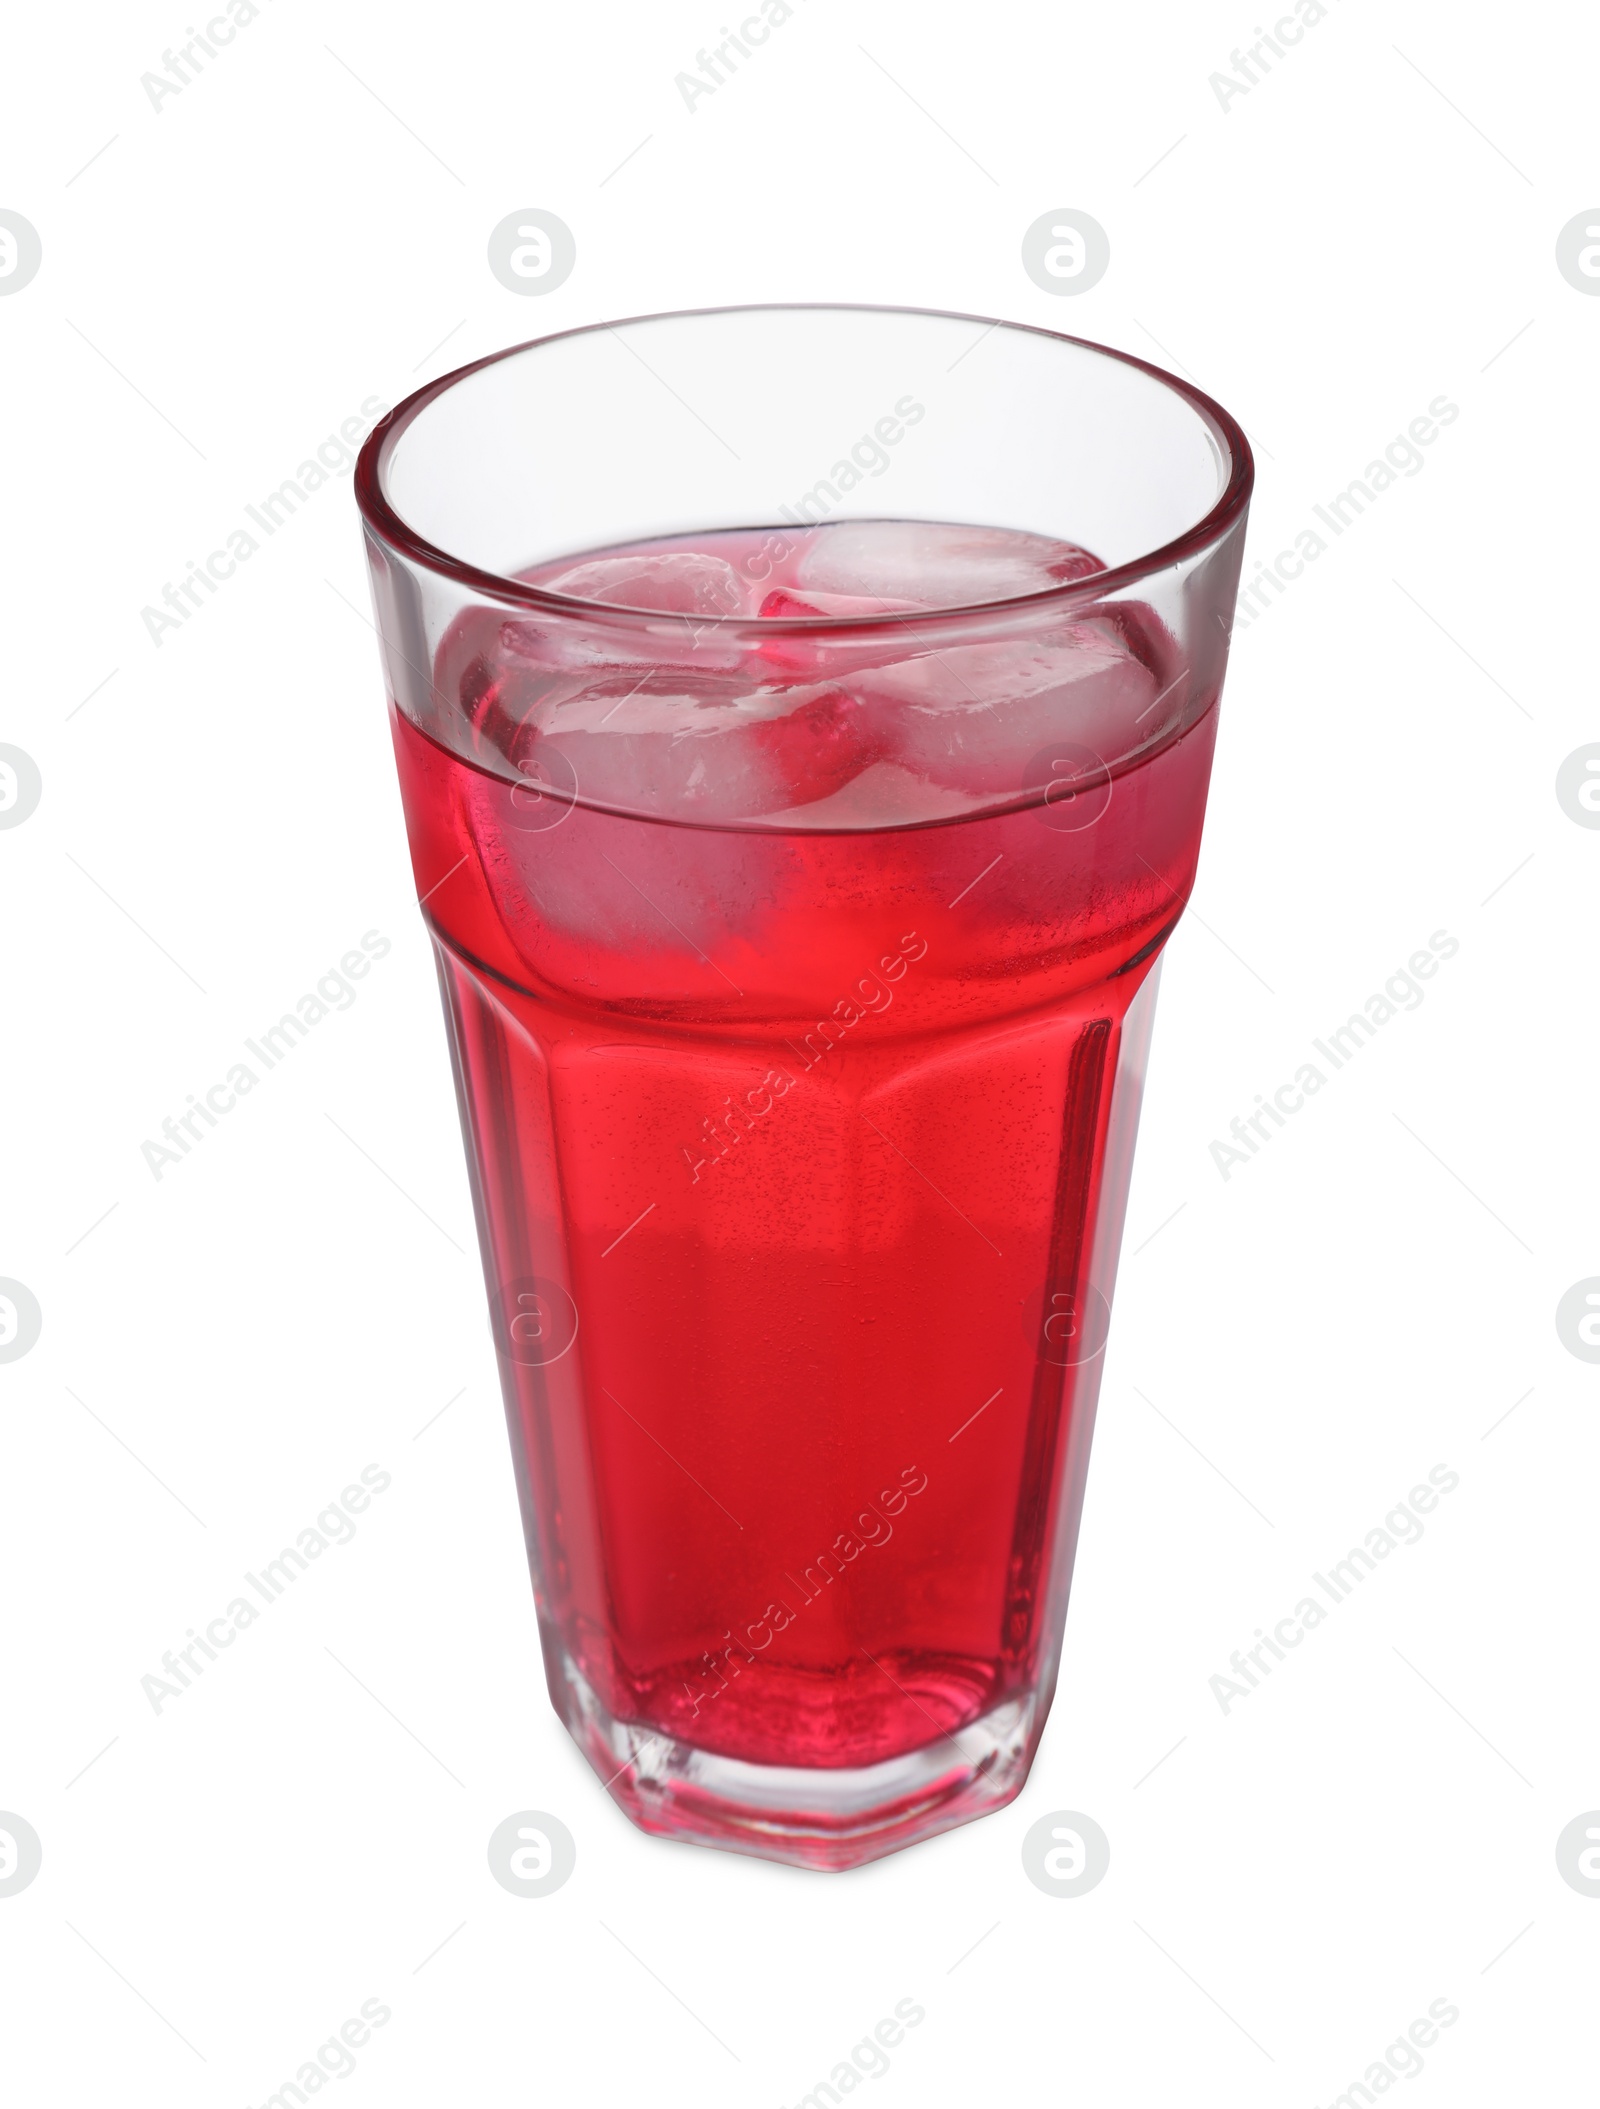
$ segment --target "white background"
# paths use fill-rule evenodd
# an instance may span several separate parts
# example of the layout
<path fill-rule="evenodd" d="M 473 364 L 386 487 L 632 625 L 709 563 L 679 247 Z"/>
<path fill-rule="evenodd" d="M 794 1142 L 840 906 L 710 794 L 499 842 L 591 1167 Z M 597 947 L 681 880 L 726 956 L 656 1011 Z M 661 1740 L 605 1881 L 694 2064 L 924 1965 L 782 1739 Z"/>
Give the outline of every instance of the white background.
<path fill-rule="evenodd" d="M 1 1268 L 40 1300 L 40 1343 L 0 1371 L 4 1634 L 0 1802 L 41 1834 L 43 1872 L 0 1906 L 1 2069 L 19 2103 L 261 2104 L 369 1997 L 392 2010 L 339 2088 L 372 2101 L 796 2103 L 903 1997 L 926 2008 L 872 2098 L 966 2104 L 1024 2084 L 1049 2101 L 1326 2104 L 1440 1997 L 1460 2008 L 1408 2089 L 1456 2104 L 1579 2098 L 1600 1911 L 1558 1876 L 1556 1834 L 1600 1799 L 1594 1647 L 1598 1372 L 1557 1338 L 1557 1299 L 1600 1267 L 1591 1100 L 1594 833 L 1557 805 L 1557 766 L 1600 732 L 1593 668 L 1596 301 L 1558 275 L 1556 233 L 1591 204 L 1596 31 L 1581 12 L 1343 1 L 1225 113 L 1208 81 L 1257 20 L 1245 0 L 1081 10 L 806 1 L 736 77 L 688 112 L 673 81 L 724 20 L 710 0 L 430 9 L 277 0 L 158 115 L 140 85 L 189 17 L 143 0 L 21 16 L 12 27 L 0 201 L 40 230 L 44 267 L 0 312 L 5 362 L 5 740 L 38 762 L 43 802 L 0 842 L 9 1001 Z M 1239 415 L 1261 450 L 1250 554 L 1270 557 L 1440 393 L 1461 410 L 1427 455 L 1235 644 L 1198 893 L 1169 951 L 1060 1694 L 1026 1793 L 1004 1813 L 851 1875 L 827 1878 L 641 1838 L 603 1795 L 546 1704 L 436 991 L 405 852 L 348 475 L 335 480 L 159 649 L 139 614 L 361 405 L 540 331 L 664 307 L 826 297 L 970 309 L 1071 330 L 1186 369 Z M 360 1527 L 159 1717 L 139 1682 L 371 1461 L 394 1477 Z M 337 1014 L 159 1183 L 139 1148 L 370 928 L 394 947 Z M 1207 1682 L 1438 1463 L 1461 1485 L 1268 1682 L 1224 1716 Z M 1438 929 L 1460 952 L 1287 1129 L 1224 1182 L 1208 1148 Z M 538 1902 L 495 1887 L 483 1851 L 495 1823 L 529 1806 L 556 1812 L 577 1837 L 576 1876 Z M 1110 1875 L 1081 1899 L 1041 1895 L 1018 1857 L 1027 1826 L 1058 1808 L 1089 1812 L 1111 1837 Z M 567 221 L 579 261 L 559 291 L 520 299 L 486 269 L 489 228 L 526 205 Z M 1112 266 L 1092 292 L 1053 298 L 1021 270 L 1023 230 L 1060 206 L 1101 220 Z"/>

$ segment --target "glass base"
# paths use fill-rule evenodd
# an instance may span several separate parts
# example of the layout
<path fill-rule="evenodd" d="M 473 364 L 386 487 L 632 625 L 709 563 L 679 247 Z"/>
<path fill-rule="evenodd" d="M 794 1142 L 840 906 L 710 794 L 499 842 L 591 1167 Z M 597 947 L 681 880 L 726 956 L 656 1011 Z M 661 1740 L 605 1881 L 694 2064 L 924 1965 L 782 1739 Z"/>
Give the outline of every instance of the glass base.
<path fill-rule="evenodd" d="M 633 1823 L 648 1834 L 739 1852 L 800 1867 L 833 1871 L 854 1867 L 992 1812 L 1013 1800 L 1025 1784 L 1042 1718 L 1036 1697 L 1007 1702 L 959 1730 L 913 1752 L 871 1766 L 831 1769 L 766 1766 L 709 1753 L 669 1734 L 612 1717 L 569 1656 L 561 1664 L 568 1706 L 557 1709 L 607 1790 Z"/>

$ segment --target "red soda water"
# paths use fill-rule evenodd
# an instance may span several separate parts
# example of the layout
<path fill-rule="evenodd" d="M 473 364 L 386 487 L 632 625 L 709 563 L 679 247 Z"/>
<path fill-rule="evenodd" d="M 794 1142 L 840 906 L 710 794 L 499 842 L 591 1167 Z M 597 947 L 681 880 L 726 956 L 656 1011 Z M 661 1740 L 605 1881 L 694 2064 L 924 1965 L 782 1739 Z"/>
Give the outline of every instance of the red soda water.
<path fill-rule="evenodd" d="M 1095 572 L 1088 552 L 991 531 L 857 523 L 698 536 L 544 566 L 527 577 L 554 593 L 681 617 L 683 645 L 594 649 L 576 625 L 474 606 L 437 645 L 432 729 L 392 716 L 417 881 L 437 946 L 551 1688 L 575 1733 L 644 1825 L 731 1841 L 726 1813 L 684 1818 L 683 1754 L 818 1773 L 879 1766 L 925 1749 L 950 1761 L 931 1797 L 971 1793 L 974 1767 L 998 1766 L 985 1807 L 1020 1786 L 1054 1683 L 1052 1632 L 1068 1582 L 1137 1111 L 1148 1005 L 1136 1003 L 1193 882 L 1216 716 L 1150 611 L 1122 601 L 1047 620 L 1019 602 L 1015 634 L 969 644 L 917 621 L 929 606 L 1017 597 Z M 872 630 L 795 632 L 793 618 L 882 614 Z M 769 647 L 749 639 L 761 616 L 785 620 Z M 844 1838 L 819 1860 L 861 1858 Z"/>

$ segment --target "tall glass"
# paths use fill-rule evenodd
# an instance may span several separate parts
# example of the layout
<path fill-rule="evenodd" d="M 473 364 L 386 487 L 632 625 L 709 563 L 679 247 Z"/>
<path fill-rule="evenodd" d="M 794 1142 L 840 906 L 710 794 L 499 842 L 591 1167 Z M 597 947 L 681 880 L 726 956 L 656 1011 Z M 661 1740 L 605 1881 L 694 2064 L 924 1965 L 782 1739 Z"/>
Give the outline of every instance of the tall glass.
<path fill-rule="evenodd" d="M 372 433 L 357 473 L 417 889 L 435 941 L 550 1690 L 556 1709 L 621 1807 L 645 1830 L 820 1868 L 848 1867 L 1004 1805 L 1022 1786 L 1053 1695 L 1162 947 L 1194 877 L 1252 473 L 1240 427 L 1192 386 L 1128 356 L 1041 330 L 910 310 L 765 306 L 659 316 L 565 333 L 485 359 L 416 393 Z M 1103 568 L 998 600 L 980 576 L 959 606 L 751 617 L 764 574 L 809 524 L 891 520 L 1018 529 L 1083 545 Z M 737 527 L 743 611 L 612 606 L 533 582 L 559 558 Z"/>

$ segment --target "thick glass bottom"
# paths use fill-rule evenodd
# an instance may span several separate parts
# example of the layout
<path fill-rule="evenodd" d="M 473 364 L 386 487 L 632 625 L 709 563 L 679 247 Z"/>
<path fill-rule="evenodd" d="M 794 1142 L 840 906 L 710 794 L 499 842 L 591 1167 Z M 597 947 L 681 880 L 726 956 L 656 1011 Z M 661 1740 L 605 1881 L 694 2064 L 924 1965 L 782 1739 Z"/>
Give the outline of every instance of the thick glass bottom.
<path fill-rule="evenodd" d="M 755 1764 L 707 1752 L 665 1732 L 618 1720 L 607 1710 L 569 1655 L 561 1660 L 558 1711 L 614 1801 L 645 1833 L 824 1871 L 850 1869 L 987 1814 L 1015 1799 L 1025 1782 L 1045 1713 L 1036 1695 L 1006 1702 L 960 1729 L 903 1756 L 865 1767 L 810 1769 Z"/>

